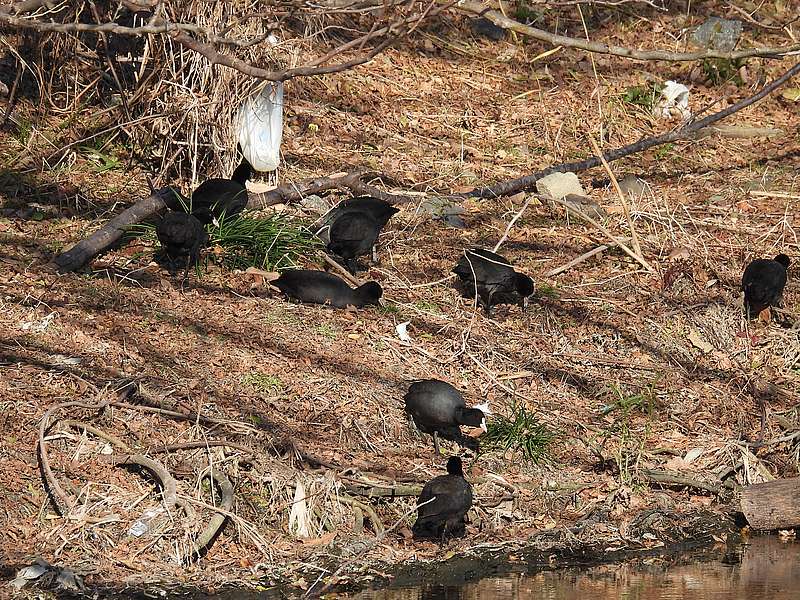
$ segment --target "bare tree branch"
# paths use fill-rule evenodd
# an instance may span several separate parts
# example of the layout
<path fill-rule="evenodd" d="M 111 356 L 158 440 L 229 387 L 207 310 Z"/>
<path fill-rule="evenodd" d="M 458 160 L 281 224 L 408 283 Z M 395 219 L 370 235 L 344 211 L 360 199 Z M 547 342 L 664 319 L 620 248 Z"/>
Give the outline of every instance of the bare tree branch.
<path fill-rule="evenodd" d="M 800 51 L 800 42 L 785 47 L 767 48 L 752 48 L 728 53 L 711 50 L 692 52 L 673 52 L 665 50 L 640 50 L 618 46 L 610 46 L 603 43 L 553 34 L 546 31 L 523 24 L 487 7 L 475 0 L 463 0 L 456 5 L 457 9 L 470 14 L 487 18 L 497 26 L 553 45 L 579 49 L 594 53 L 607 54 L 631 59 L 647 61 L 657 60 L 674 62 L 693 61 L 711 58 L 732 60 L 753 57 L 777 58 Z"/>
<path fill-rule="evenodd" d="M 759 101 L 783 85 L 800 72 L 800 61 L 781 76 L 765 86 L 757 93 L 700 120 L 691 122 L 676 130 L 660 135 L 643 139 L 634 143 L 608 152 L 601 155 L 609 162 L 664 144 L 690 138 L 703 129 Z M 577 172 L 602 165 L 602 160 L 595 156 L 586 160 L 566 163 L 550 167 L 520 178 L 501 182 L 491 186 L 477 188 L 459 195 L 467 197 L 491 198 L 509 195 L 534 188 L 537 180 L 551 173 L 572 171 Z"/>

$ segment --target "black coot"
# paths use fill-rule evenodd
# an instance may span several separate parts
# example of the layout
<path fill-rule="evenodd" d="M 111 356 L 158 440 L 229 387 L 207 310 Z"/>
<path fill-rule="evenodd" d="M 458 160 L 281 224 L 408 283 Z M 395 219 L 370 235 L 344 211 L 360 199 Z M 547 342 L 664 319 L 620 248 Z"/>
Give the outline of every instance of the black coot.
<path fill-rule="evenodd" d="M 318 235 L 328 246 L 329 251 L 340 256 L 351 264 L 346 265 L 352 273 L 356 267 L 354 258 L 367 253 L 372 248 L 373 260 L 377 260 L 375 249 L 375 244 L 380 233 L 391 217 L 400 211 L 387 202 L 370 196 L 363 196 L 349 199 L 342 202 L 329 212 Z M 368 243 L 370 248 L 363 249 Z M 344 251 L 346 255 L 339 253 Z"/>
<path fill-rule="evenodd" d="M 434 379 L 413 381 L 404 397 L 406 412 L 410 415 L 418 429 L 433 436 L 436 454 L 440 453 L 438 436 L 456 443 L 477 452 L 477 441 L 461 432 L 460 425 L 485 428 L 485 416 L 488 412 L 487 404 L 468 409 L 459 391 L 447 382 Z"/>
<path fill-rule="evenodd" d="M 357 267 L 356 257 L 369 254 L 375 244 L 381 228 L 376 221 L 366 213 L 353 212 L 340 215 L 330 226 L 330 241 L 327 247 L 328 251 L 344 259 L 345 266 L 351 274 L 355 274 Z"/>
<path fill-rule="evenodd" d="M 450 457 L 447 464 L 447 475 L 438 476 L 425 485 L 418 499 L 418 516 L 413 526 L 412 531 L 415 538 L 430 538 L 442 540 L 447 537 L 462 537 L 465 533 L 465 517 L 472 504 L 472 487 L 464 478 L 463 468 L 461 459 L 457 457 Z"/>
<path fill-rule="evenodd" d="M 161 219 L 156 228 L 156 234 L 162 247 L 164 256 L 168 268 L 173 275 L 178 268 L 187 269 L 198 261 L 200 249 L 207 242 L 208 237 L 204 227 L 194 216 L 185 213 L 170 211 Z"/>
<path fill-rule="evenodd" d="M 787 270 L 790 263 L 789 257 L 784 254 L 780 254 L 773 259 L 755 259 L 747 265 L 742 278 L 742 287 L 745 298 L 745 306 L 751 319 L 757 317 L 761 311 L 777 303 L 781 297 L 787 281 Z"/>
<path fill-rule="evenodd" d="M 230 179 L 220 178 L 212 178 L 201 183 L 194 191 L 190 199 L 183 198 L 176 194 L 176 198 L 170 198 L 165 201 L 168 206 L 174 210 L 181 211 L 188 209 L 202 224 L 210 224 L 221 218 L 223 214 L 228 218 L 241 212 L 248 204 L 248 194 L 245 183 L 252 175 L 252 165 L 243 157 Z"/>
<path fill-rule="evenodd" d="M 323 271 L 311 270 L 289 270 L 283 272 L 280 277 L 271 283 L 288 296 L 303 302 L 322 304 L 328 304 L 337 308 L 344 308 L 348 306 L 361 307 L 370 304 L 378 304 L 379 300 L 382 295 L 382 287 L 374 281 L 368 282 L 355 289 L 351 288 L 345 281 L 334 275 Z"/>
<path fill-rule="evenodd" d="M 348 212 L 355 212 L 369 215 L 378 225 L 381 230 L 387 224 L 391 217 L 399 211 L 399 210 L 387 202 L 370 196 L 362 196 L 346 200 L 339 204 L 332 212 L 337 213 L 337 217 Z"/>
<path fill-rule="evenodd" d="M 477 292 L 477 302 L 483 305 L 487 314 L 491 314 L 492 306 L 503 303 L 519 303 L 524 306 L 528 298 L 534 291 L 534 285 L 532 280 L 529 276 L 516 272 L 506 258 L 491 251 L 476 248 L 467 250 L 452 270 L 459 278 L 461 285 L 461 292 L 466 297 L 475 297 Z"/>

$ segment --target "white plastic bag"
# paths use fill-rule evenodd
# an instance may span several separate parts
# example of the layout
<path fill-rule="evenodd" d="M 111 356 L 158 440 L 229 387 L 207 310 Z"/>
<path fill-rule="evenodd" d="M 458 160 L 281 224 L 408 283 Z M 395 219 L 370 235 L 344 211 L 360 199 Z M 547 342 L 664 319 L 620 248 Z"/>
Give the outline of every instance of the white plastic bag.
<path fill-rule="evenodd" d="M 686 121 L 691 115 L 688 104 L 690 91 L 685 85 L 669 80 L 663 83 L 661 91 L 661 97 L 653 108 L 653 113 L 656 117 L 664 119 L 670 119 L 676 115 Z"/>
<path fill-rule="evenodd" d="M 243 154 L 256 171 L 263 172 L 273 171 L 277 169 L 280 161 L 280 147 L 282 135 L 282 114 L 284 91 L 282 81 L 273 83 L 266 83 L 259 93 L 252 96 L 243 103 L 238 115 L 239 131 L 239 142 Z"/>

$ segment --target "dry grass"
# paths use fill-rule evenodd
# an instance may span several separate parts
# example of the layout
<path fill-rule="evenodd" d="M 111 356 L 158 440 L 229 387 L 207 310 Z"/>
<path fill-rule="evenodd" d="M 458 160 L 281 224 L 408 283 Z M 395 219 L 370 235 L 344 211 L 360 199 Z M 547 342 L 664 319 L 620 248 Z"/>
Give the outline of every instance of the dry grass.
<path fill-rule="evenodd" d="M 122 201 L 133 201 L 144 186 L 141 172 L 123 167 L 98 172 L 88 153 L 76 151 L 71 168 L 29 174 L 33 180 L 4 188 L 9 205 L 19 205 L 36 188 L 44 220 L 0 219 L 0 347 L 3 479 L 1 503 L 13 516 L 0 539 L 13 563 L 22 563 L 31 549 L 77 568 L 95 581 L 135 583 L 160 577 L 211 584 L 285 575 L 302 587 L 312 582 L 293 579 L 358 552 L 360 542 L 402 521 L 367 557 L 372 563 L 441 558 L 449 551 L 517 544 L 538 532 L 563 529 L 600 506 L 609 510 L 608 530 L 586 534 L 614 540 L 638 510 L 655 506 L 679 514 L 707 507 L 714 499 L 694 489 L 659 490 L 646 475 L 652 469 L 672 470 L 697 480 L 732 473 L 738 484 L 798 474 L 797 439 L 754 449 L 749 442 L 778 439 L 799 429 L 798 329 L 744 320 L 737 287 L 743 265 L 754 256 L 798 253 L 792 197 L 799 192 L 796 110 L 772 97 L 737 117 L 741 123 L 782 127 L 788 134 L 773 141 L 704 139 L 661 149 L 611 165 L 617 175 L 633 171 L 649 183 L 629 207 L 643 253 L 657 270 L 649 275 L 621 251 L 610 249 L 551 279 L 543 274 L 606 241 L 596 230 L 534 200 L 511 229 L 501 251 L 538 282 L 537 301 L 526 311 L 501 307 L 490 321 L 457 294 L 445 277 L 465 246 L 494 246 L 527 199 L 466 202 L 468 229 L 455 231 L 405 209 L 393 219 L 380 241 L 382 262 L 369 273 L 384 286 L 388 307 L 349 313 L 287 303 L 241 273 L 214 269 L 182 290 L 151 262 L 152 247 L 141 245 L 116 250 L 98 260 L 89 274 L 57 276 L 45 267 L 55 248 L 73 243 Z M 283 155 L 291 178 L 338 171 L 345 163 L 365 163 L 396 176 L 398 186 L 450 189 L 513 176 L 590 152 L 586 137 L 591 131 L 607 148 L 664 127 L 618 98 L 648 78 L 636 67 L 596 58 L 595 66 L 566 51 L 532 63 L 540 48 L 470 41 L 453 28 L 430 34 L 431 45 L 391 50 L 366 68 L 341 76 L 292 82 Z M 497 451 L 483 454 L 467 472 L 478 498 L 468 538 L 443 549 L 409 541 L 406 532 L 413 496 L 380 501 L 356 497 L 368 510 L 348 502 L 353 479 L 383 486 L 417 486 L 443 470 L 429 443 L 409 430 L 401 405 L 406 381 L 422 377 L 446 378 L 476 402 L 488 399 L 500 415 L 521 403 L 559 436 L 550 446 L 552 462 L 536 466 Z M 35 465 L 35 423 L 50 404 L 78 398 L 120 374 L 138 377 L 155 388 L 162 406 L 221 420 L 222 424 L 177 421 L 140 411 L 114 409 L 96 422 L 138 449 L 222 437 L 256 449 L 253 459 L 231 449 L 182 450 L 160 457 L 179 477 L 179 495 L 193 499 L 198 519 L 161 519 L 152 537 L 129 538 L 129 524 L 160 501 L 151 482 L 102 463 L 102 441 L 57 428 L 50 452 L 63 480 L 69 479 L 88 516 L 119 514 L 119 521 L 103 524 L 54 518 Z M 210 516 L 215 498 L 200 476 L 211 467 L 223 469 L 236 485 L 232 521 L 204 560 L 186 567 L 174 563 Z M 605 226 L 620 237 L 631 234 L 616 193 L 600 170 L 580 176 L 608 212 Z M 727 89 L 694 85 L 692 106 L 703 107 Z M 789 323 L 797 320 L 798 280 L 792 275 L 785 297 Z M 681 78 L 691 67 L 649 66 L 648 77 Z M 29 152 L 19 139 L 7 135 L 0 141 L 10 155 Z M 397 339 L 395 325 L 410 320 L 410 344 Z M 300 457 L 287 440 L 333 469 Z M 777 393 L 759 396 L 764 381 L 777 383 Z M 291 521 L 307 528 L 306 540 L 289 530 Z M 225 120 L 212 134 L 224 140 Z M 298 484 L 307 501 L 295 502 Z M 203 81 L 191 82 L 203 98 Z M 760 433 L 761 404 L 767 413 Z"/>

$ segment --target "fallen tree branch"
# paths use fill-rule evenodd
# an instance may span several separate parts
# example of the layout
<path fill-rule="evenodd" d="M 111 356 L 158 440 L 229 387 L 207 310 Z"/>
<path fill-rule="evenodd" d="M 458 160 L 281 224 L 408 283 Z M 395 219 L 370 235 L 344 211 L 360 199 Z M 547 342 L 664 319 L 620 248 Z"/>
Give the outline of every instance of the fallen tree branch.
<path fill-rule="evenodd" d="M 233 506 L 233 486 L 225 474 L 217 469 L 213 469 L 210 474 L 204 475 L 214 481 L 219 488 L 222 496 L 222 501 L 219 507 L 211 507 L 217 512 L 211 519 L 209 523 L 198 536 L 194 543 L 193 548 L 187 559 L 188 560 L 201 557 L 203 553 L 213 542 L 223 529 Z"/>
<path fill-rule="evenodd" d="M 105 251 L 120 239 L 128 226 L 142 221 L 162 210 L 166 207 L 164 199 L 174 192 L 170 188 L 164 188 L 138 202 L 110 220 L 102 227 L 87 238 L 76 244 L 72 248 L 56 257 L 55 262 L 61 272 L 70 272 L 79 269 L 95 256 L 101 252 Z"/>
<path fill-rule="evenodd" d="M 697 132 L 761 100 L 782 86 L 800 72 L 800 61 L 778 78 L 766 85 L 758 92 L 720 111 L 697 121 L 693 121 L 676 130 L 659 135 L 643 139 L 639 141 L 605 153 L 601 156 L 609 163 L 624 157 L 644 151 L 650 148 L 668 143 L 690 138 Z M 494 198 L 534 189 L 537 180 L 556 172 L 579 172 L 602 165 L 600 157 L 594 156 L 588 159 L 551 166 L 524 177 L 505 181 L 489 186 L 476 188 L 458 196 L 465 197 Z"/>
<path fill-rule="evenodd" d="M 594 53 L 607 54 L 636 60 L 682 62 L 703 60 L 711 58 L 732 60 L 753 57 L 778 58 L 800 50 L 800 44 L 793 44 L 785 47 L 753 48 L 729 52 L 721 52 L 714 50 L 709 50 L 694 52 L 673 52 L 665 50 L 639 50 L 627 47 L 615 46 L 593 41 L 554 34 L 519 22 L 506 16 L 501 12 L 490 9 L 480 2 L 472 0 L 463 0 L 456 5 L 458 10 L 474 15 L 484 17 L 499 27 L 552 45 L 573 48 Z"/>

